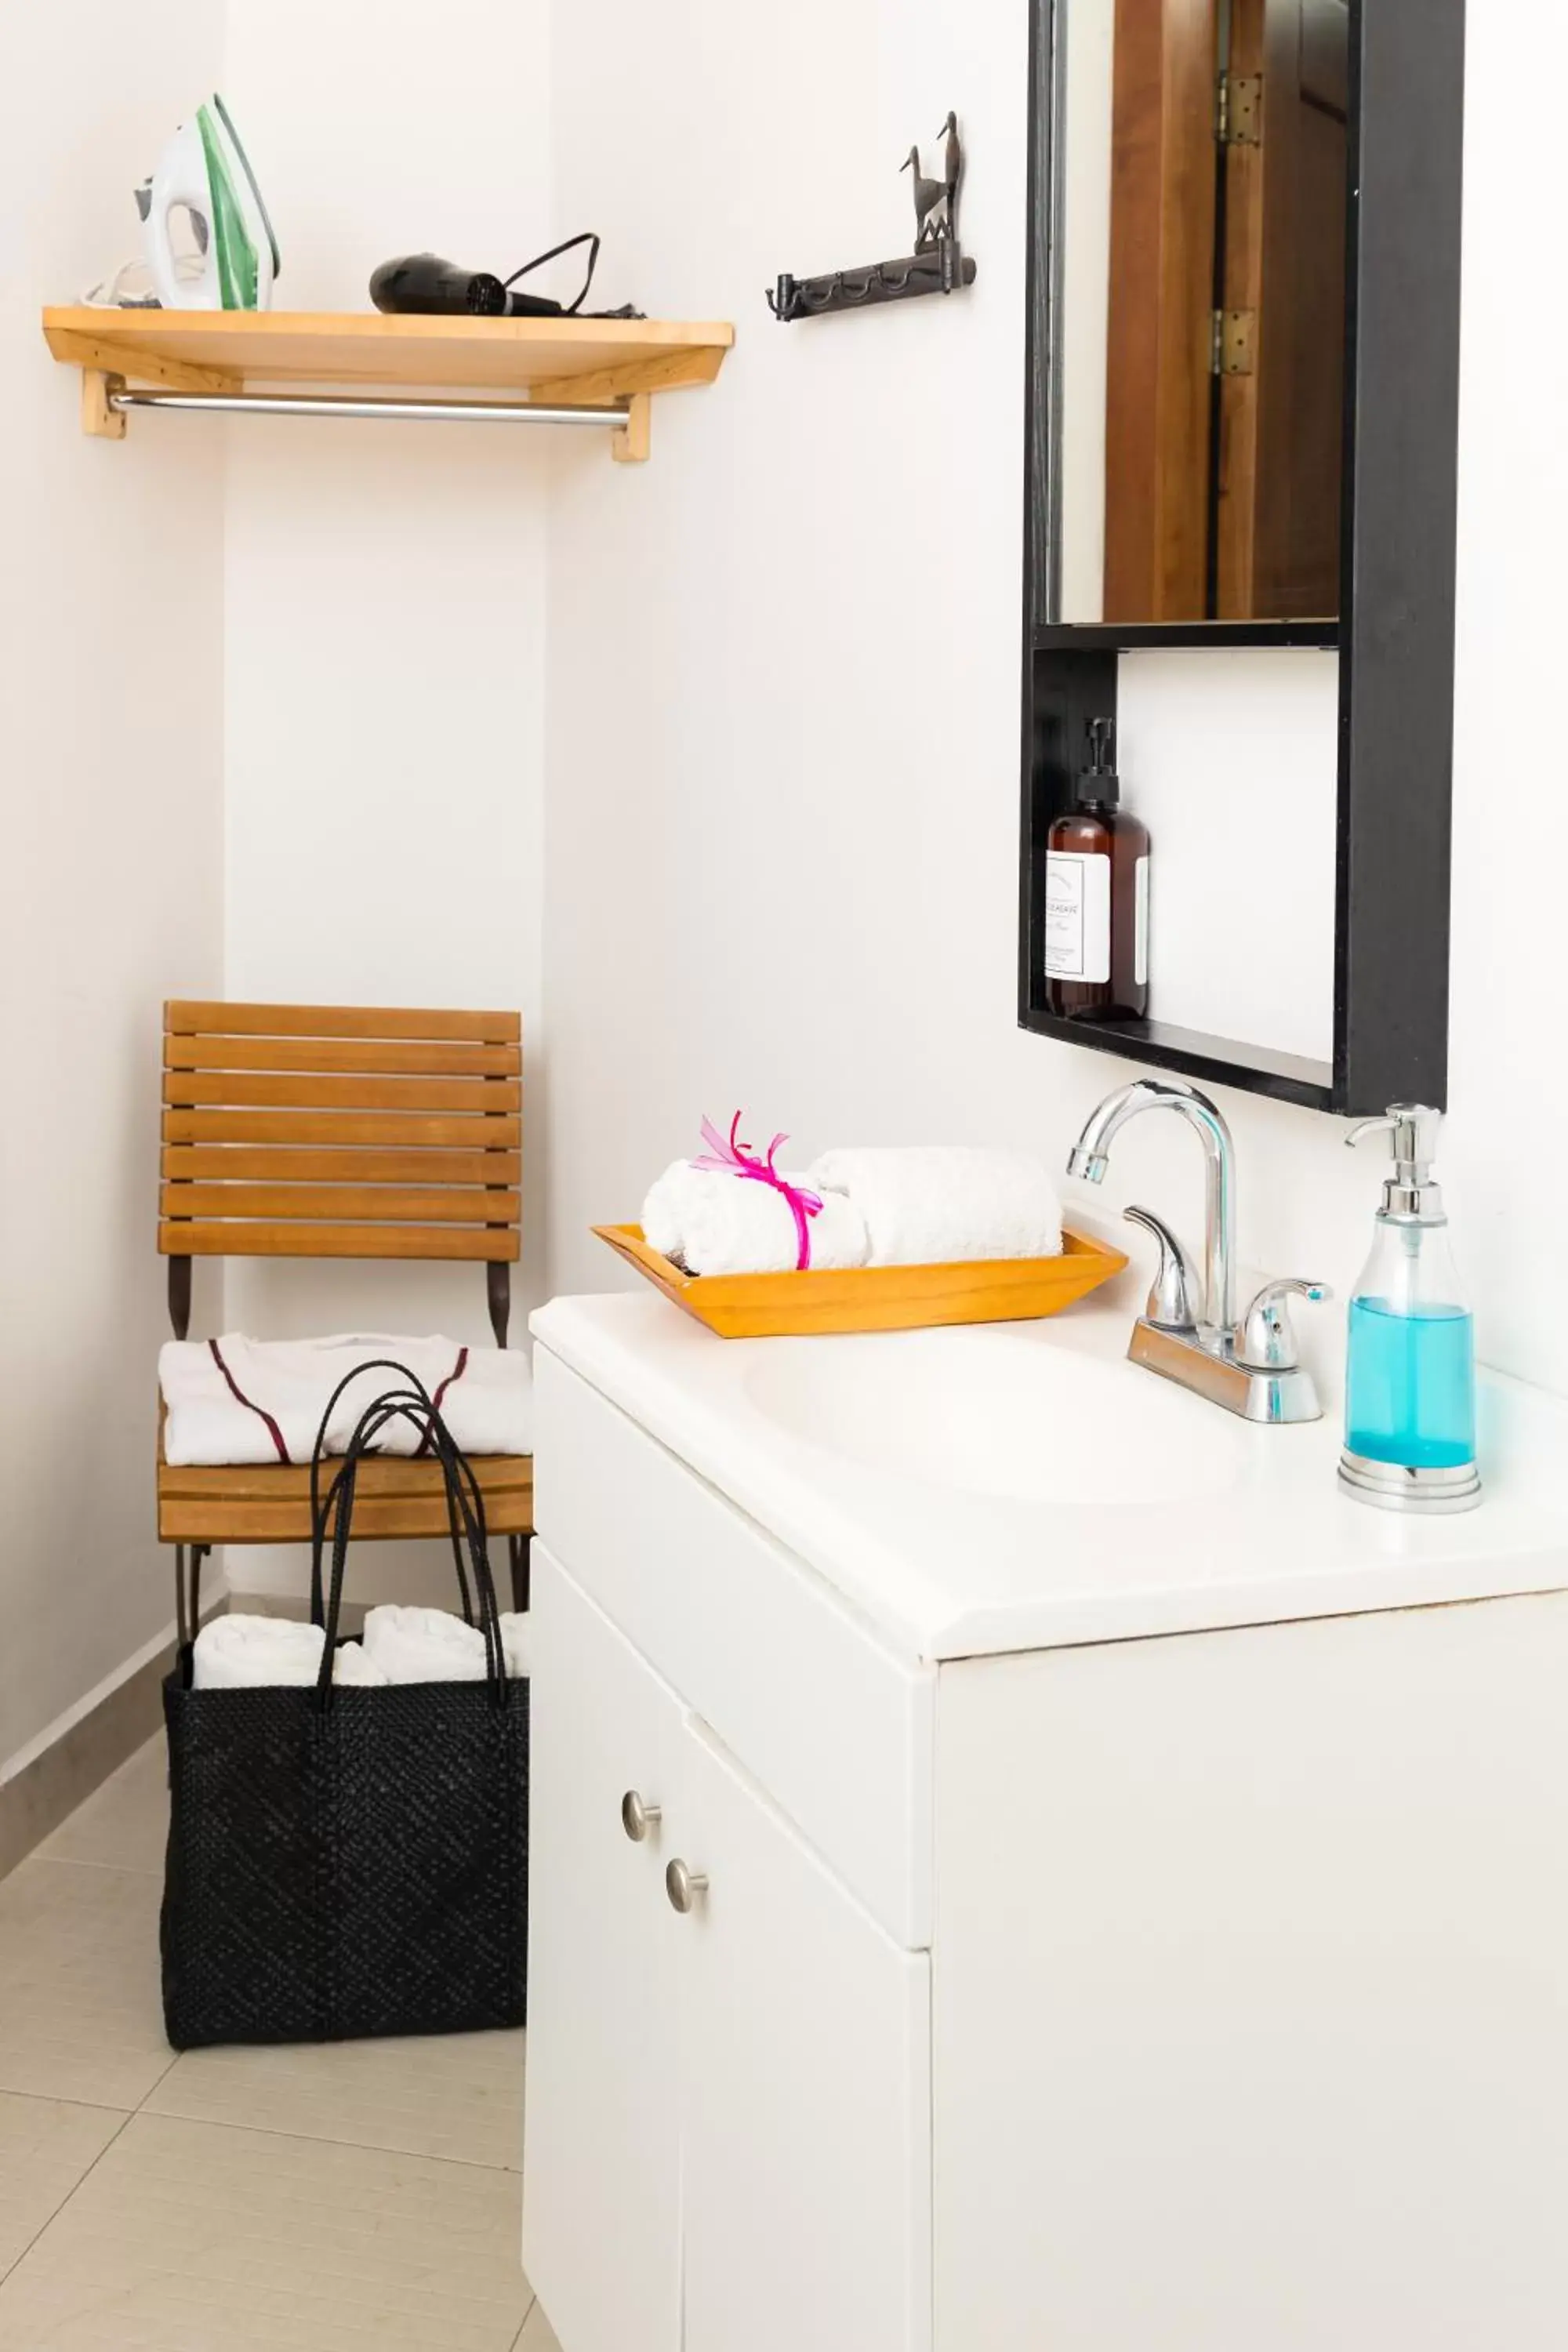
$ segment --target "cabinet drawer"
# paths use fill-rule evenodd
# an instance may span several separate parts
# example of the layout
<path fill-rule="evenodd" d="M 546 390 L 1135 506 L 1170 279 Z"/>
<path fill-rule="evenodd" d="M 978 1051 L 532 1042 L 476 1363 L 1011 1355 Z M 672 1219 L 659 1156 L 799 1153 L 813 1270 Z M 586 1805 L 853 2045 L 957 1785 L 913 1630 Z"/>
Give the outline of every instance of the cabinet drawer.
<path fill-rule="evenodd" d="M 931 1943 L 935 1669 L 906 1663 L 884 1646 L 825 1583 L 542 1346 L 535 1350 L 537 1528 L 568 1570 L 687 1704 L 701 1717 L 896 1941 L 910 1950 Z"/>

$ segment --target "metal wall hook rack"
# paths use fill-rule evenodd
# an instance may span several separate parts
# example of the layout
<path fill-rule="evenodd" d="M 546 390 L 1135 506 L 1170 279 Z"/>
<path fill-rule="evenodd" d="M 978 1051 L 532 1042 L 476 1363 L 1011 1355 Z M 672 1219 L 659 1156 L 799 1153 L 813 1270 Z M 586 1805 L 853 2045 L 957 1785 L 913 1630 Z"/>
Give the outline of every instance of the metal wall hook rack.
<path fill-rule="evenodd" d="M 910 171 L 917 234 L 913 252 L 892 259 L 804 278 L 782 272 L 765 297 L 774 318 L 782 323 L 935 294 L 949 295 L 975 282 L 976 262 L 963 253 L 958 232 L 959 204 L 964 173 L 964 156 L 955 112 L 950 110 L 939 136 L 943 141 L 942 177 L 926 176 L 918 146 L 911 146 L 900 169 Z"/>
<path fill-rule="evenodd" d="M 783 322 L 936 294 L 949 294 L 973 284 L 977 272 L 975 261 L 963 253 L 955 239 L 945 239 L 933 250 L 855 268 L 842 269 L 802 280 L 783 272 L 766 298 L 774 318 Z"/>

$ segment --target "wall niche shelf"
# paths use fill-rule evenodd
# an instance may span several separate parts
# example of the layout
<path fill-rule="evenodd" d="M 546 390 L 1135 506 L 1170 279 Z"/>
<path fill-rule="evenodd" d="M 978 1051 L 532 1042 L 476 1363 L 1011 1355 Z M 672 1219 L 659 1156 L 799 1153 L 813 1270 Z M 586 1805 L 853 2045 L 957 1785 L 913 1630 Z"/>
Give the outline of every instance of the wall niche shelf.
<path fill-rule="evenodd" d="M 1035 652 L 1113 652 L 1289 648 L 1337 651 L 1340 641 L 1339 623 L 1334 618 L 1284 621 L 1198 621 L 1188 623 L 1058 623 L 1036 625 L 1032 635 Z"/>
<path fill-rule="evenodd" d="M 611 434 L 611 455 L 619 462 L 643 462 L 649 453 L 652 395 L 714 381 L 734 340 L 729 324 L 575 318 L 506 319 L 366 313 L 180 311 L 71 306 L 44 310 L 43 334 L 55 359 L 82 371 L 82 429 L 97 437 L 123 438 L 128 410 L 142 406 L 219 411 L 600 426 Z"/>

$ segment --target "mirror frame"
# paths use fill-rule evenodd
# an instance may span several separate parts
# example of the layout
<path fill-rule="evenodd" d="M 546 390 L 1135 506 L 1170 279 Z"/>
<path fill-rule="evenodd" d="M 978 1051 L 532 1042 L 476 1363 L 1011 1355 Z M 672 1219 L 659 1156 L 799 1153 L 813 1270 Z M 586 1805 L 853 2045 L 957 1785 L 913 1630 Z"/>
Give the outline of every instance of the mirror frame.
<path fill-rule="evenodd" d="M 1082 0 L 1035 0 L 1031 37 L 1019 1018 L 1026 1030 L 1207 1080 L 1342 1114 L 1379 1111 L 1396 1099 L 1447 1105 L 1464 36 L 1464 0 L 1352 0 L 1341 600 L 1339 622 L 1066 624 L 1057 621 L 1058 312 L 1054 278 L 1059 205 L 1060 16 Z M 1337 648 L 1339 722 L 1332 1060 L 1322 1062 L 1160 1023 L 1066 1020 L 1045 1008 L 1042 939 L 1046 832 L 1068 798 L 1086 718 L 1115 712 L 1119 658 L 1140 649 L 1286 647 Z"/>

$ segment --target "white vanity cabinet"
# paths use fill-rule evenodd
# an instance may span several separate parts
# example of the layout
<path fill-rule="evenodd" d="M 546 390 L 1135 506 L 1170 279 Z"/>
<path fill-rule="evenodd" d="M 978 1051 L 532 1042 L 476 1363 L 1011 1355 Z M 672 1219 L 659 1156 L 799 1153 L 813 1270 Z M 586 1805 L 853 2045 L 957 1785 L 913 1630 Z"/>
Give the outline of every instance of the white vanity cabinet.
<path fill-rule="evenodd" d="M 528 2072 L 526 2260 L 534 2283 L 548 2282 L 549 2308 L 579 2352 L 680 2352 L 680 2136 L 677 2106 L 681 2084 L 674 1917 L 662 1897 L 655 1842 L 634 1845 L 621 1829 L 622 1798 L 634 1791 L 653 1806 L 674 1789 L 686 1733 L 679 1703 L 535 1542 L 534 1549 L 530 1889 L 531 1916 Z"/>
<path fill-rule="evenodd" d="M 1568 1551 L 1529 1559 L 1505 1492 L 1492 1523 L 1523 1565 L 1473 1549 L 1482 1519 L 1412 1531 L 1335 1496 L 1331 1432 L 1291 1455 L 1289 1432 L 1260 1432 L 1230 1517 L 1122 1514 L 1121 1584 L 1100 1517 L 945 1511 L 939 1491 L 834 1482 L 803 1448 L 768 1501 L 748 1380 L 773 1360 L 624 1300 L 558 1303 L 536 1321 L 539 1430 L 524 2263 L 565 2352 L 1563 2352 L 1568 2305 Z M 1271 1531 L 1239 1622 L 1235 1586 L 1249 1512 Z M 677 1860 L 700 1882 L 688 1912 L 671 1907 L 665 1874 Z M 1300 1613 L 1320 1544 L 1334 1605 Z M 640 1843 L 622 1827 L 628 1790 L 657 1813 Z M 1296 1460 L 1300 1484 L 1271 1496 L 1274 1463 Z"/>
<path fill-rule="evenodd" d="M 804 2344 L 865 2352 L 925 2352 L 930 2343 L 930 1958 L 899 1948 L 542 1545 L 535 1545 L 533 1587 L 535 1707 L 525 2264 L 567 2352 L 799 2352 Z M 677 1860 L 700 1882 L 684 1914 L 672 1906 L 665 1874 Z M 646 1835 L 631 1838 L 623 1816 L 628 1793 L 645 1808 Z"/>

